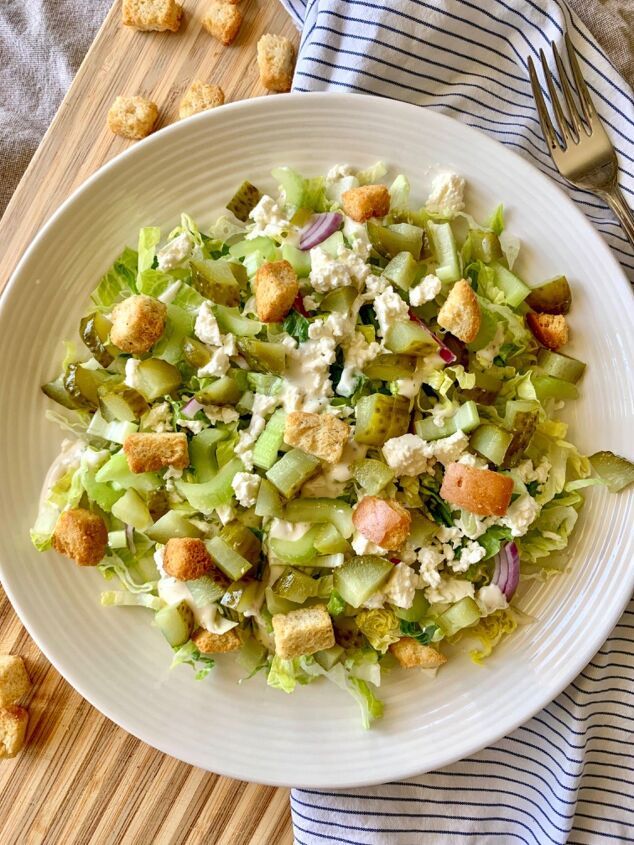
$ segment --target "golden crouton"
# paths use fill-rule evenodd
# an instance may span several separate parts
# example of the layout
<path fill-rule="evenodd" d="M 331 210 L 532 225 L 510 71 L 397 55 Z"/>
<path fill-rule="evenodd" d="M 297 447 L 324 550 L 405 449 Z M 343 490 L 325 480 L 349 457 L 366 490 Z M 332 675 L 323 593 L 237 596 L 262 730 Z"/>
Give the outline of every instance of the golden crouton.
<path fill-rule="evenodd" d="M 438 313 L 438 324 L 466 343 L 473 341 L 477 336 L 480 329 L 481 319 L 480 308 L 476 295 L 467 281 L 463 279 L 454 284 L 445 302 Z"/>
<path fill-rule="evenodd" d="M 134 295 L 128 297 L 114 307 L 111 315 L 112 325 L 110 333 L 110 339 L 112 343 L 124 352 L 138 355 L 149 351 L 162 335 L 165 328 L 167 310 L 164 303 L 152 297 L 145 295 Z"/>
<path fill-rule="evenodd" d="M 430 669 L 437 668 L 447 662 L 447 658 L 435 649 L 429 646 L 420 644 L 415 640 L 411 638 L 405 637 L 390 645 L 389 649 L 396 658 L 400 665 L 405 668 L 421 668 Z"/>
<path fill-rule="evenodd" d="M 242 13 L 234 4 L 225 0 L 212 0 L 207 5 L 205 13 L 202 20 L 203 27 L 214 37 L 225 45 L 230 45 L 236 37 L 240 28 L 242 21 Z"/>
<path fill-rule="evenodd" d="M 297 411 L 293 411 L 286 416 L 284 439 L 287 444 L 301 449 L 306 452 L 330 463 L 336 463 L 340 461 L 343 449 L 350 436 L 350 429 L 347 424 L 329 413 L 320 414 Z"/>
<path fill-rule="evenodd" d="M 62 512 L 57 522 L 52 539 L 53 548 L 61 554 L 75 561 L 78 565 L 85 566 L 97 565 L 102 559 L 105 553 L 108 540 L 108 532 L 104 521 L 100 516 L 82 508 L 76 508 Z"/>
<path fill-rule="evenodd" d="M 0 655 L 0 707 L 4 707 L 15 702 L 29 691 L 31 683 L 23 661 L 21 657 L 17 655 Z"/>
<path fill-rule="evenodd" d="M 295 51 L 293 45 L 286 37 L 266 33 L 260 37 L 257 46 L 257 59 L 261 84 L 268 90 L 276 92 L 286 92 L 290 90 L 293 76 L 295 57 Z"/>
<path fill-rule="evenodd" d="M 440 491 L 440 496 L 449 502 L 474 514 L 485 516 L 504 516 L 507 512 L 514 486 L 512 478 L 490 470 L 477 468 L 455 462 L 447 465 L 442 485 Z"/>
<path fill-rule="evenodd" d="M 138 473 L 157 471 L 166 467 L 173 467 L 177 469 L 185 469 L 189 464 L 189 456 L 187 438 L 185 432 L 172 433 L 167 432 L 163 433 L 135 433 L 127 436 L 123 446 L 131 472 Z"/>
<path fill-rule="evenodd" d="M 174 0 L 122 0 L 122 24 L 144 31 L 170 31 L 175 32 L 179 30 L 183 8 Z"/>
<path fill-rule="evenodd" d="M 526 321 L 528 326 L 535 337 L 542 345 L 552 350 L 556 350 L 567 343 L 569 338 L 569 334 L 567 322 L 565 316 L 530 312 L 526 314 Z"/>
<path fill-rule="evenodd" d="M 25 708 L 15 705 L 10 705 L 5 708 L 0 710 L 0 759 L 12 758 L 16 756 L 23 747 L 25 739 L 29 716 L 28 712 Z"/>
<path fill-rule="evenodd" d="M 179 118 L 182 119 L 209 109 L 217 107 L 224 104 L 225 99 L 223 90 L 217 85 L 205 83 L 198 79 L 194 79 L 181 100 L 179 108 Z"/>
<path fill-rule="evenodd" d="M 241 642 L 235 629 L 231 629 L 222 635 L 215 634 L 201 628 L 193 634 L 192 640 L 200 652 L 206 654 L 234 652 L 241 647 Z"/>
<path fill-rule="evenodd" d="M 194 580 L 211 571 L 214 567 L 213 561 L 202 540 L 188 537 L 169 539 L 164 550 L 164 559 L 163 566 L 166 573 L 177 580 Z"/>
<path fill-rule="evenodd" d="M 387 500 L 372 496 L 365 496 L 358 504 L 353 514 L 353 523 L 356 529 L 364 536 L 383 548 L 394 550 L 401 547 L 409 535 L 411 527 L 411 514 L 399 503 L 392 500 Z"/>
<path fill-rule="evenodd" d="M 255 289 L 256 311 L 260 320 L 264 322 L 281 322 L 291 309 L 299 290 L 297 276 L 293 268 L 287 260 L 280 261 L 264 263 L 258 270 L 255 277 Z"/>
<path fill-rule="evenodd" d="M 385 185 L 368 185 L 346 190 L 341 196 L 344 213 L 357 222 L 363 223 L 374 217 L 383 217 L 388 214 L 390 206 L 390 197 L 388 189 Z"/>
<path fill-rule="evenodd" d="M 323 604 L 291 611 L 286 614 L 277 614 L 272 617 L 272 622 L 276 654 L 283 659 L 291 659 L 299 656 L 312 654 L 318 651 L 327 649 L 335 645 L 335 641 L 332 620 Z"/>
<path fill-rule="evenodd" d="M 140 96 L 128 97 L 118 96 L 110 108 L 107 119 L 109 129 L 115 134 L 128 139 L 135 140 L 142 139 L 152 132 L 158 116 L 158 108 L 154 102 Z"/>

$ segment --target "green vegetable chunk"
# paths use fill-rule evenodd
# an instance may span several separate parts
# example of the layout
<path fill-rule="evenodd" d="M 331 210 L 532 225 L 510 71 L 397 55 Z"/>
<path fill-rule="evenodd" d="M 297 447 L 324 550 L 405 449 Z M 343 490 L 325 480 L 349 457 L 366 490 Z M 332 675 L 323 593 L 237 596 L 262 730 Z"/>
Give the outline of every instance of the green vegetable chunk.
<path fill-rule="evenodd" d="M 413 374 L 416 368 L 416 358 L 407 355 L 385 354 L 380 354 L 369 363 L 364 369 L 364 373 L 369 379 L 376 380 L 391 381 L 403 378 L 408 378 Z"/>
<path fill-rule="evenodd" d="M 572 294 L 570 286 L 566 277 L 562 275 L 554 278 L 531 290 L 526 299 L 526 304 L 531 308 L 539 312 L 553 314 L 566 314 L 569 312 L 572 300 Z"/>
<path fill-rule="evenodd" d="M 286 414 L 283 410 L 279 409 L 272 414 L 265 427 L 254 446 L 252 458 L 254 465 L 263 469 L 268 470 L 274 465 L 277 460 L 279 451 L 283 443 L 286 418 Z"/>
<path fill-rule="evenodd" d="M 192 610 L 184 600 L 178 604 L 165 607 L 155 613 L 154 623 L 161 631 L 171 647 L 175 648 L 183 644 L 189 640 L 194 626 L 194 618 Z"/>
<path fill-rule="evenodd" d="M 480 611 L 475 601 L 471 597 L 467 596 L 451 606 L 451 607 L 438 617 L 438 624 L 444 632 L 447 637 L 451 637 L 463 628 L 470 626 L 478 622 L 480 618 Z"/>
<path fill-rule="evenodd" d="M 262 196 L 259 190 L 246 179 L 240 186 L 225 207 L 237 218 L 244 223 L 248 220 L 250 213 L 260 200 Z"/>
<path fill-rule="evenodd" d="M 456 412 L 453 416 L 445 419 L 441 426 L 437 426 L 432 416 L 416 421 L 415 430 L 419 437 L 427 441 L 440 439 L 450 436 L 458 431 L 471 432 L 480 424 L 480 418 L 475 403 L 471 400 L 467 400 Z"/>
<path fill-rule="evenodd" d="M 356 608 L 360 607 L 373 593 L 377 591 L 388 578 L 394 567 L 388 560 L 375 556 L 368 555 L 353 557 L 334 572 L 334 588 L 347 603 Z"/>
<path fill-rule="evenodd" d="M 420 325 L 412 321 L 396 321 L 389 326 L 385 336 L 384 343 L 385 347 L 395 353 L 417 356 L 425 356 L 438 349 L 438 345 L 431 335 Z"/>
<path fill-rule="evenodd" d="M 508 448 L 512 441 L 513 435 L 495 425 L 488 423 L 483 423 L 472 433 L 469 446 L 489 461 L 497 466 L 501 466 Z"/>
<path fill-rule="evenodd" d="M 239 339 L 238 345 L 250 368 L 254 370 L 279 375 L 283 375 L 286 369 L 286 348 L 281 344 L 273 343 L 257 340 L 251 340 Z"/>
<path fill-rule="evenodd" d="M 377 495 L 394 477 L 394 473 L 388 466 L 379 460 L 371 459 L 363 459 L 354 463 L 351 468 L 353 478 L 363 489 L 368 495 Z"/>
<path fill-rule="evenodd" d="M 599 477 L 605 481 L 609 491 L 613 493 L 619 492 L 627 487 L 634 482 L 634 464 L 630 461 L 620 456 L 608 451 L 601 451 L 596 453 L 589 458 L 592 467 Z"/>
<path fill-rule="evenodd" d="M 586 368 L 585 363 L 565 354 L 542 348 L 538 351 L 537 362 L 545 374 L 571 383 L 575 384 L 580 380 Z"/>
<path fill-rule="evenodd" d="M 461 277 L 460 263 L 454 235 L 450 222 L 436 223 L 428 220 L 427 227 L 427 232 L 434 256 L 438 265 L 434 271 L 435 275 L 443 282 L 455 282 Z"/>
<path fill-rule="evenodd" d="M 529 445 L 537 426 L 539 420 L 540 406 L 538 402 L 531 400 L 512 400 L 507 402 L 504 421 L 506 428 L 512 432 L 512 439 L 505 453 L 505 467 L 510 468 L 517 465 Z"/>
<path fill-rule="evenodd" d="M 290 499 L 317 470 L 320 463 L 319 459 L 298 449 L 293 449 L 288 452 L 266 472 L 266 476 L 285 497 Z"/>
<path fill-rule="evenodd" d="M 240 287 L 228 262 L 222 259 L 214 260 L 192 259 L 190 263 L 192 272 L 192 286 L 204 297 L 224 306 L 237 306 L 240 301 Z"/>
<path fill-rule="evenodd" d="M 405 434 L 409 428 L 410 408 L 409 399 L 403 396 L 389 396 L 382 394 L 375 394 L 360 398 L 355 408 L 356 423 L 355 434 L 355 440 L 360 443 L 377 446 L 381 446 L 389 439 Z"/>
<path fill-rule="evenodd" d="M 203 533 L 185 517 L 177 511 L 170 510 L 160 518 L 149 528 L 145 532 L 150 539 L 162 544 L 166 544 L 170 538 L 175 538 L 185 537 L 200 538 Z"/>

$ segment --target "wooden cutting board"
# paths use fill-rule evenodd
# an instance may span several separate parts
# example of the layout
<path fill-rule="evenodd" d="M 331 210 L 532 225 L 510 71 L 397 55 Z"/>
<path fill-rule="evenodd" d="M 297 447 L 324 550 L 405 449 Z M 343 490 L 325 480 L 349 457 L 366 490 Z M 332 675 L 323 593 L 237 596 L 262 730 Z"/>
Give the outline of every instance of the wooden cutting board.
<path fill-rule="evenodd" d="M 30 702 L 29 746 L 14 760 L 0 762 L 0 840 L 2 844 L 132 843 L 136 845 L 172 843 L 221 843 L 225 845 L 285 845 L 292 842 L 288 790 L 260 786 L 213 775 L 168 758 L 127 734 L 86 703 L 49 664 L 26 633 L 0 587 L 0 653 L 13 652 L 25 656 L 35 686 Z M 255 60 L 256 41 L 263 32 L 283 34 L 297 42 L 298 36 L 289 18 L 277 0 L 242 0 L 244 23 L 234 45 L 224 48 L 200 28 L 203 0 L 184 0 L 185 16 L 179 33 L 140 33 L 121 26 L 119 1 L 112 8 L 0 223 L 0 289 L 6 284 L 18 261 L 40 227 L 81 182 L 131 143 L 108 133 L 105 115 L 116 94 L 147 95 L 161 107 L 160 127 L 175 120 L 180 96 L 194 76 L 221 84 L 228 102 L 267 93 L 260 87 Z"/>

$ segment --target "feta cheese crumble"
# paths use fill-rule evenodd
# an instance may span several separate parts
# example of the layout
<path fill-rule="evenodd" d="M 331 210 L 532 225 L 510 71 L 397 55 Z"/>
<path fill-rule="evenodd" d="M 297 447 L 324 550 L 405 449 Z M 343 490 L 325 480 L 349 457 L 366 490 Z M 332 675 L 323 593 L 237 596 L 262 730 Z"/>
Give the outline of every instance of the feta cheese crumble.
<path fill-rule="evenodd" d="M 429 472 L 437 459 L 443 464 L 454 462 L 465 449 L 468 443 L 468 439 L 464 432 L 459 431 L 448 437 L 429 442 L 424 440 L 417 435 L 409 433 L 386 441 L 382 449 L 387 465 L 394 470 L 397 476 L 416 476 Z"/>
<path fill-rule="evenodd" d="M 479 589 L 475 594 L 475 600 L 483 616 L 487 616 L 497 611 L 508 607 L 508 603 L 504 595 L 497 585 L 490 584 Z"/>
<path fill-rule="evenodd" d="M 426 202 L 426 209 L 432 213 L 447 214 L 452 214 L 463 210 L 465 206 L 464 196 L 465 188 L 465 179 L 454 173 L 447 171 L 439 173 L 433 180 L 431 191 Z"/>
<path fill-rule="evenodd" d="M 195 323 L 194 330 L 195 336 L 204 343 L 213 346 L 222 346 L 222 336 L 210 302 L 206 299 L 200 307 Z"/>
<path fill-rule="evenodd" d="M 263 236 L 266 237 L 278 237 L 285 231 L 291 228 L 290 222 L 285 216 L 284 210 L 273 198 L 268 195 L 263 195 L 258 203 L 252 210 L 249 215 L 255 224 L 252 230 L 246 235 L 246 239 L 252 239 Z"/>
<path fill-rule="evenodd" d="M 430 604 L 441 603 L 455 603 L 468 596 L 473 598 L 475 591 L 474 584 L 466 580 L 453 578 L 443 578 L 438 586 L 426 588 L 425 595 Z"/>
<path fill-rule="evenodd" d="M 395 292 L 393 287 L 390 285 L 374 299 L 373 305 L 379 326 L 379 335 L 384 336 L 391 325 L 396 322 L 402 320 L 406 321 L 409 320 L 409 309 L 407 303 Z"/>
<path fill-rule="evenodd" d="M 186 230 L 170 241 L 157 252 L 157 260 L 158 268 L 163 271 L 167 271 L 177 266 L 192 254 L 193 243 L 190 235 Z"/>
<path fill-rule="evenodd" d="M 362 333 L 356 331 L 344 351 L 344 366 L 335 392 L 341 396 L 350 396 L 354 392 L 364 367 L 379 354 L 381 348 L 379 343 L 375 342 L 368 343 Z"/>
<path fill-rule="evenodd" d="M 530 526 L 540 512 L 540 505 L 528 494 L 523 494 L 510 505 L 505 516 L 500 519 L 500 524 L 504 525 L 510 528 L 513 537 L 520 537 L 527 533 Z"/>
<path fill-rule="evenodd" d="M 363 258 L 354 251 L 345 247 L 340 247 L 337 257 L 333 257 L 321 247 L 317 246 L 310 250 L 311 263 L 310 282 L 316 292 L 324 293 L 341 287 L 350 286 L 360 287 L 370 274 L 370 269 Z"/>
<path fill-rule="evenodd" d="M 237 472 L 232 481 L 232 487 L 235 493 L 238 503 L 243 507 L 248 508 L 255 505 L 259 488 L 260 487 L 261 479 L 259 475 L 253 473 L 243 472 Z"/>
<path fill-rule="evenodd" d="M 419 306 L 434 299 L 440 292 L 442 285 L 441 279 L 432 274 L 425 276 L 419 284 L 409 290 L 409 296 L 410 305 L 415 306 Z"/>

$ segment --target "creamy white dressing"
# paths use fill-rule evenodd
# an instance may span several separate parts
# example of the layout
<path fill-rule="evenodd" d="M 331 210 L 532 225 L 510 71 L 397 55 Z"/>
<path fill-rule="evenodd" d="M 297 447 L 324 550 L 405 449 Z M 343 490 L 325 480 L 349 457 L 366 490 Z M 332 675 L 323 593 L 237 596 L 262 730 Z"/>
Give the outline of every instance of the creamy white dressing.
<path fill-rule="evenodd" d="M 158 596 L 169 605 L 176 605 L 183 601 L 191 608 L 197 626 L 201 627 L 212 633 L 223 634 L 235 627 L 239 623 L 229 620 L 221 615 L 218 605 L 213 603 L 201 608 L 196 605 L 187 584 L 174 578 L 167 576 L 160 579 L 158 583 Z"/>

